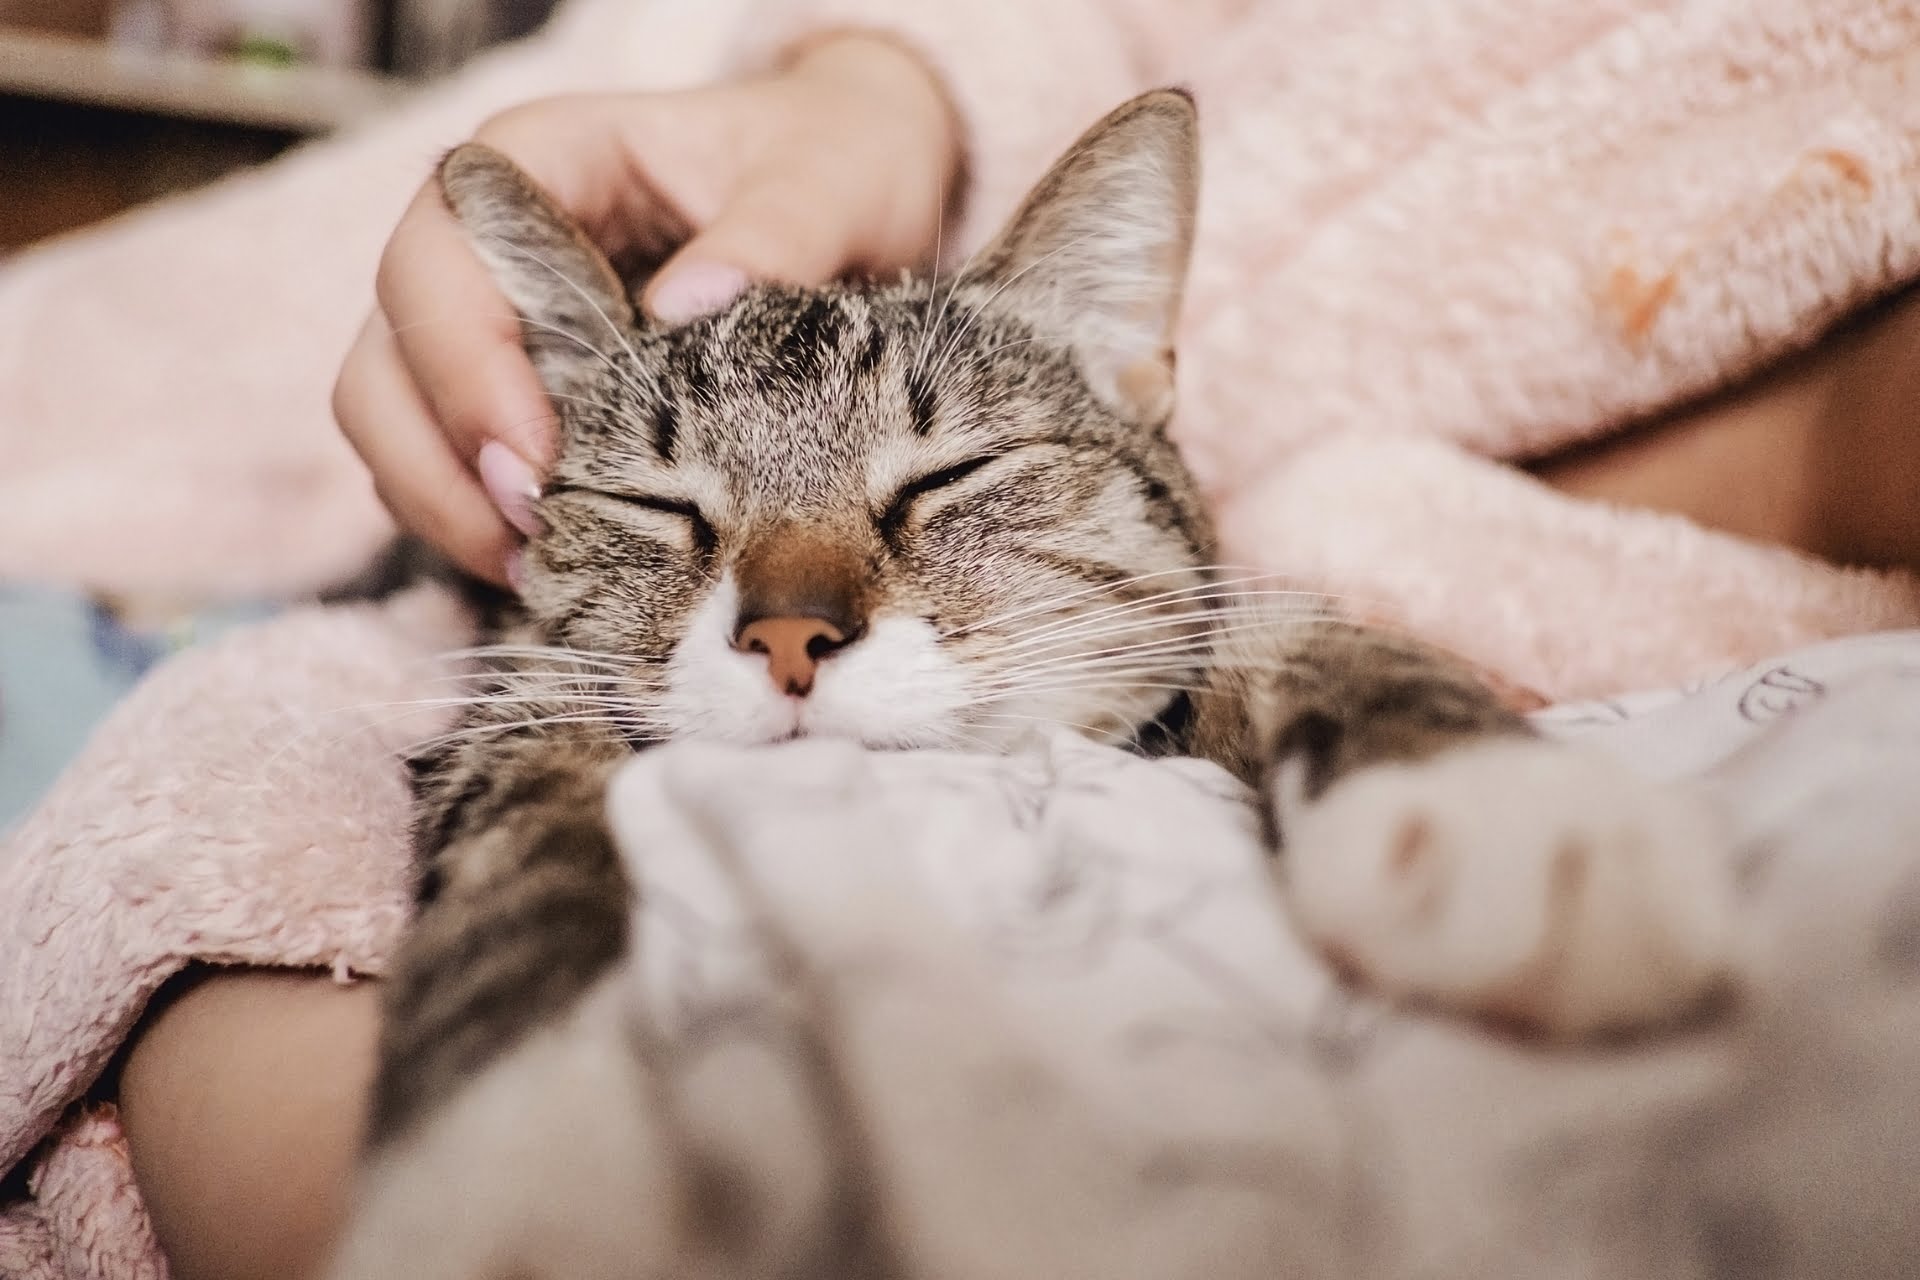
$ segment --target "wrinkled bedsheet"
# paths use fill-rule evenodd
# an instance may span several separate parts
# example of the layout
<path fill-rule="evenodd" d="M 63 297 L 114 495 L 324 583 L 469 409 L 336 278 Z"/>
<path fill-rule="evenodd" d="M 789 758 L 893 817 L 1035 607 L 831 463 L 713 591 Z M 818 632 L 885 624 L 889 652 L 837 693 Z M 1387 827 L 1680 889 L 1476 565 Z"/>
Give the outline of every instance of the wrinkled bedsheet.
<path fill-rule="evenodd" d="M 674 1276 L 764 1275 L 808 1255 L 828 1274 L 950 1278 L 1307 1277 L 1828 1277 L 1920 1275 L 1910 1240 L 1920 1216 L 1920 632 L 1841 640 L 1689 691 L 1556 708 L 1540 720 L 1661 776 L 1700 777 L 1734 825 L 1744 916 L 1742 989 L 1716 1016 L 1666 1036 L 1558 1049 L 1355 997 L 1293 940 L 1238 785 L 1198 761 L 1145 761 L 1064 736 L 1020 758 L 868 753 L 825 741 L 754 752 L 681 743 L 639 756 L 615 781 L 611 813 L 641 891 L 634 958 L 566 1023 L 516 1053 L 597 1046 L 624 1063 L 615 1095 L 498 1075 L 491 1100 L 510 1145 L 437 1171 L 438 1198 L 408 1207 L 414 1232 L 474 1248 L 557 1222 L 578 1242 L 581 1213 L 648 1248 L 690 1254 Z M 191 958 L 381 972 L 399 927 L 405 892 L 403 745 L 422 732 L 389 709 L 434 687 L 427 655 L 462 642 L 462 623 L 432 599 L 287 615 L 171 661 L 124 703 L 0 863 L 0 1138 L 30 1198 L 0 1205 L 0 1276 L 163 1276 L 109 1105 L 79 1103 L 157 985 Z M 533 1170 L 545 1158 L 592 1175 L 580 1198 Z"/>
<path fill-rule="evenodd" d="M 641 892 L 637 953 L 617 1004 L 652 1102 L 636 1144 L 667 1162 L 691 1145 L 740 1174 L 737 1257 L 711 1274 L 761 1274 L 754 1264 L 826 1250 L 837 1275 L 889 1260 L 911 1276 L 1173 1277 L 1835 1277 L 1920 1275 L 1920 633 L 1842 641 L 1693 690 L 1551 710 L 1541 721 L 1662 776 L 1700 775 L 1733 822 L 1743 903 L 1743 982 L 1729 1004 L 1694 1027 L 1636 1042 L 1554 1049 L 1355 998 L 1290 937 L 1237 785 L 1198 761 L 1145 762 L 1065 736 L 1030 759 L 871 754 L 824 742 L 763 754 L 689 745 L 637 759 L 616 783 L 612 810 Z M 665 1207 L 652 1234 L 673 1236 Z"/>

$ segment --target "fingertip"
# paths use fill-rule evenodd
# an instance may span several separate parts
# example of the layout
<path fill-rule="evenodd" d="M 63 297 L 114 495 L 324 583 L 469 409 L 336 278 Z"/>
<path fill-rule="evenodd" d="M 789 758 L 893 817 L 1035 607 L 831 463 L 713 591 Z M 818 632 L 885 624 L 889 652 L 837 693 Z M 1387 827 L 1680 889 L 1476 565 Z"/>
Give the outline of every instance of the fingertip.
<path fill-rule="evenodd" d="M 643 305 L 656 320 L 669 325 L 678 325 L 721 310 L 739 297 L 749 284 L 747 273 L 736 266 L 710 261 L 687 261 L 676 257 L 656 275 L 647 288 Z"/>
<path fill-rule="evenodd" d="M 484 488 L 507 521 L 522 534 L 532 536 L 540 532 L 541 527 L 532 505 L 540 497 L 540 485 L 533 469 L 523 458 L 501 441 L 495 440 L 483 445 L 477 457 L 476 467 Z"/>
<path fill-rule="evenodd" d="M 658 271 L 643 295 L 643 306 L 661 323 L 678 324 L 730 305 L 752 282 L 778 281 L 811 286 L 822 285 L 842 274 L 855 260 L 855 230 L 823 209 L 832 209 L 831 192 L 823 190 L 819 175 L 777 169 L 758 175 L 734 195 L 726 208 Z"/>

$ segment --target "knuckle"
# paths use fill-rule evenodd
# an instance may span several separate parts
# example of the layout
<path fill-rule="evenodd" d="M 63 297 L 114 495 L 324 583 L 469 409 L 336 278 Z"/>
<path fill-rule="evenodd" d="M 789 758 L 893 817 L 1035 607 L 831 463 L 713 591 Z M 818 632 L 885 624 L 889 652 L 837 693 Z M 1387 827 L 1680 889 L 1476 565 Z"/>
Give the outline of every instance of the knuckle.
<path fill-rule="evenodd" d="M 530 141 L 556 127 L 562 126 L 591 95 L 583 94 L 559 94 L 532 99 L 497 112 L 486 118 L 474 132 L 473 138 L 511 154 L 516 145 Z"/>

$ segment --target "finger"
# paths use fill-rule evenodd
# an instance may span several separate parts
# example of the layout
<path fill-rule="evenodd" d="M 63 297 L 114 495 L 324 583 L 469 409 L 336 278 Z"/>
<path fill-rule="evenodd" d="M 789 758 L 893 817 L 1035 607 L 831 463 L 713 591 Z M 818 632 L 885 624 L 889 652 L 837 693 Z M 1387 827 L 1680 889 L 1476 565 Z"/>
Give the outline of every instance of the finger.
<path fill-rule="evenodd" d="M 552 457 L 552 407 L 524 350 L 519 318 L 492 280 L 434 185 L 420 192 L 390 239 L 377 276 L 376 292 L 390 327 L 397 360 L 418 390 L 426 414 L 440 425 L 458 458 L 471 464 L 487 441 L 500 441 L 538 469 Z"/>
<path fill-rule="evenodd" d="M 832 191 L 831 171 L 784 165 L 753 176 L 705 229 L 668 260 L 645 289 L 642 305 L 659 320 L 674 325 L 725 306 L 752 280 L 814 285 L 826 283 L 862 262 L 862 230 L 857 221 L 839 215 L 845 207 L 845 194 Z"/>
<path fill-rule="evenodd" d="M 381 316 L 369 319 L 348 356 L 334 390 L 333 410 L 343 432 L 373 474 L 376 490 L 400 524 L 447 554 L 470 574 L 507 586 L 506 560 L 519 541 L 445 437 L 402 364 L 396 346 Z"/>
<path fill-rule="evenodd" d="M 647 95 L 605 93 L 560 95 L 522 104 L 490 118 L 475 131 L 475 139 L 508 156 L 608 254 L 623 252 L 635 201 L 649 195 L 643 166 L 636 170 L 629 135 L 637 129 L 644 134 L 651 115 L 643 108 Z"/>

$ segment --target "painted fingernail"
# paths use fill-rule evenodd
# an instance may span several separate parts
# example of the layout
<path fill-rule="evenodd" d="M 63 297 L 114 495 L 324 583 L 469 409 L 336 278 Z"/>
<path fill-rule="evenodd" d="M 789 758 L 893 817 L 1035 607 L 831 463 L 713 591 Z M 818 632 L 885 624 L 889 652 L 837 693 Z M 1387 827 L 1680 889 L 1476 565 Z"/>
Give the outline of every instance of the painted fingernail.
<path fill-rule="evenodd" d="M 505 577 L 516 594 L 524 594 L 524 550 L 517 548 L 507 554 L 504 566 Z"/>
<path fill-rule="evenodd" d="M 534 536 L 543 530 L 532 504 L 540 495 L 539 484 L 531 467 L 503 443 L 492 441 L 482 446 L 477 459 L 477 468 L 485 489 L 510 524 L 526 536 Z"/>
<path fill-rule="evenodd" d="M 738 297 L 748 284 L 747 276 L 739 269 L 721 264 L 695 262 L 674 267 L 659 283 L 653 292 L 650 307 L 655 318 L 669 325 L 680 324 L 720 309 Z"/>

